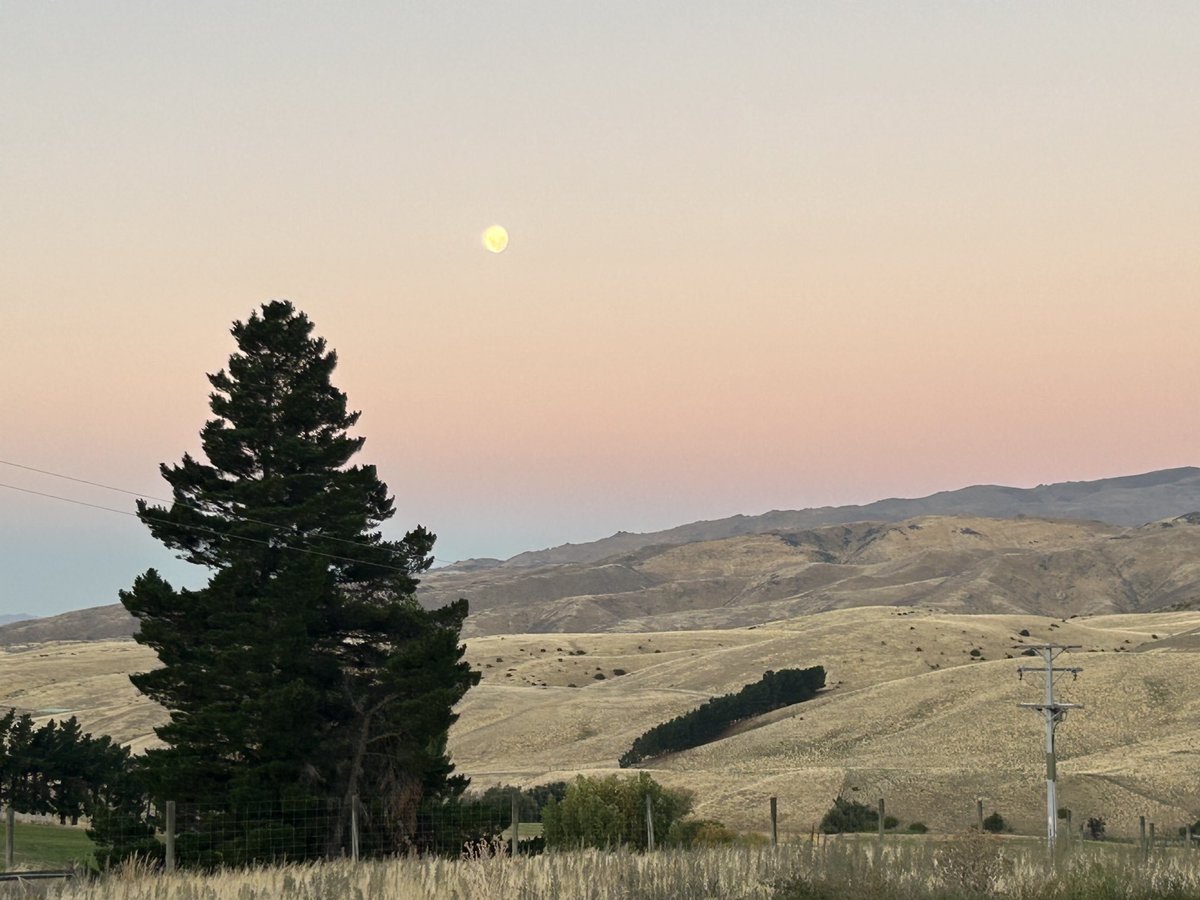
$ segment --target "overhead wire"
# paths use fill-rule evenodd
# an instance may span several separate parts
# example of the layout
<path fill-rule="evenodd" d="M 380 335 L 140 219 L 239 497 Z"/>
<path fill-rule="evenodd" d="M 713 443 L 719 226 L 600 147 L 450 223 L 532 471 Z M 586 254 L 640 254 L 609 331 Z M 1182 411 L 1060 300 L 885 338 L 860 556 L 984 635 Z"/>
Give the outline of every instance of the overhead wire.
<path fill-rule="evenodd" d="M 234 519 L 286 532 L 288 527 L 235 513 L 215 508 L 198 503 L 182 500 L 167 499 L 99 482 L 4 459 L 0 459 L 0 465 L 6 466 L 106 490 L 164 504 L 177 504 L 210 515 L 215 515 L 228 519 Z M 128 515 L 136 514 L 58 496 L 20 488 L 1 483 L 0 486 L 87 506 Z M 373 545 L 365 542 L 331 536 L 323 536 L 323 540 L 335 542 L 372 550 L 378 549 L 378 545 Z M 451 561 L 433 557 L 435 562 L 450 563 Z M 213 530 L 213 534 L 222 534 Z"/>
<path fill-rule="evenodd" d="M 413 573 L 408 569 L 377 562 L 342 556 L 308 548 L 223 532 L 202 526 L 186 524 L 97 504 L 6 483 L 0 482 L 1 488 L 99 510 L 137 518 L 145 522 L 152 522 L 256 544 L 264 546 L 294 551 L 339 561 L 371 566 L 411 575 Z"/>

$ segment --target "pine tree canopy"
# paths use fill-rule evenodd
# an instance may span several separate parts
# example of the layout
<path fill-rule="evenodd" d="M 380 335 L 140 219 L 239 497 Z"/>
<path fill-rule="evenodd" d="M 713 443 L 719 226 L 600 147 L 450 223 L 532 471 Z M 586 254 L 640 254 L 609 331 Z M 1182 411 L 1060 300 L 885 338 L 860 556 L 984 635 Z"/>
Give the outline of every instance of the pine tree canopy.
<path fill-rule="evenodd" d="M 272 301 L 232 328 L 237 347 L 226 368 L 210 376 L 212 417 L 200 431 L 204 461 L 185 454 L 178 464 L 160 466 L 174 501 L 167 507 L 138 502 L 138 514 L 157 540 L 212 574 L 202 590 L 176 589 L 150 569 L 120 599 L 139 622 L 138 641 L 156 650 L 162 668 L 132 676 L 135 686 L 170 710 L 170 721 L 157 730 L 166 747 L 148 752 L 146 770 L 156 798 L 204 803 L 216 810 L 238 802 L 270 802 L 289 797 L 330 798 L 370 797 L 376 805 L 373 824 L 402 840 L 423 797 L 462 790 L 466 779 L 455 778 L 445 748 L 454 706 L 479 678 L 464 660 L 459 634 L 468 609 L 465 599 L 429 612 L 414 599 L 419 574 L 429 568 L 435 536 L 419 526 L 399 540 L 385 540 L 378 528 L 394 514 L 393 499 L 371 465 L 350 465 L 364 438 L 349 434 L 360 417 L 330 380 L 338 361 L 307 317 L 285 301 Z M 325 840 L 343 841 L 344 821 Z"/>

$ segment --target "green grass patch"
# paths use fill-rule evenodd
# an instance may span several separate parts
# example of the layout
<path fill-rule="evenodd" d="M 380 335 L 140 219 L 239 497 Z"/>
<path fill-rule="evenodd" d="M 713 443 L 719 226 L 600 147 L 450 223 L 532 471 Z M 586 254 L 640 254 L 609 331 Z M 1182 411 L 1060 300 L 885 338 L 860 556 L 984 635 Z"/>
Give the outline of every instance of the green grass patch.
<path fill-rule="evenodd" d="M 14 841 L 14 862 L 17 869 L 63 869 L 74 861 L 91 864 L 93 853 L 93 845 L 82 828 L 44 824 L 27 823 L 18 821 L 15 826 Z M 6 846 L 7 830 L 4 823 L 0 821 L 0 847 Z"/>

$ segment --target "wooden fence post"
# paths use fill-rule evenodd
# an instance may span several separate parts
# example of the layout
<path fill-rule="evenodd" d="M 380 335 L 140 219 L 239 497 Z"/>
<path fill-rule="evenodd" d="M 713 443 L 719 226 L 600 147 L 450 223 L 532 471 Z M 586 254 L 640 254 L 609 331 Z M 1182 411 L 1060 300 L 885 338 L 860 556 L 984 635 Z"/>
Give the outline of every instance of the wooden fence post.
<path fill-rule="evenodd" d="M 878 800 L 878 836 L 881 841 L 883 840 L 885 829 L 885 801 L 883 797 Z"/>
<path fill-rule="evenodd" d="M 984 818 L 984 802 L 982 798 L 977 798 L 976 805 L 976 819 L 977 827 L 980 832 L 983 832 L 984 828 L 983 824 Z"/>
<path fill-rule="evenodd" d="M 512 843 L 511 856 L 516 857 L 519 851 L 520 798 L 519 790 L 513 792 L 511 802 L 511 839 Z"/>
<path fill-rule="evenodd" d="M 773 849 L 778 846 L 777 811 L 777 797 L 770 797 L 770 803 L 771 845 Z"/>
<path fill-rule="evenodd" d="M 176 865 L 176 804 L 174 800 L 168 800 L 165 804 L 165 871 L 169 873 L 174 872 Z"/>
<path fill-rule="evenodd" d="M 15 861 L 15 809 L 10 803 L 6 809 L 5 866 L 6 870 L 10 870 L 14 867 Z"/>
<path fill-rule="evenodd" d="M 359 859 L 358 795 L 354 793 L 351 798 L 351 857 L 353 862 L 357 863 Z"/>
<path fill-rule="evenodd" d="M 647 836 L 647 850 L 653 852 L 655 849 L 655 839 L 653 817 L 653 802 L 651 794 L 647 794 L 645 800 L 645 813 Z"/>
<path fill-rule="evenodd" d="M 1147 851 L 1146 836 L 1146 820 L 1144 814 L 1139 817 L 1139 848 L 1143 854 Z"/>

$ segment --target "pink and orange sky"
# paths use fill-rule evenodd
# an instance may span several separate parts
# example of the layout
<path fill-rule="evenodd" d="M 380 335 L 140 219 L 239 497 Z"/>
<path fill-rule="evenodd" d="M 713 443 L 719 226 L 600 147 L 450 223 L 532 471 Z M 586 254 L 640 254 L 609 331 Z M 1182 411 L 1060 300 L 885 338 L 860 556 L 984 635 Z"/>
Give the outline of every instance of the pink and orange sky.
<path fill-rule="evenodd" d="M 211 373 L 233 350 L 228 325 L 272 297 L 292 298 L 341 356 L 337 380 L 363 414 L 364 453 L 398 496 L 397 532 L 420 521 L 438 533 L 440 559 L 491 556 L 732 514 L 910 496 L 982 482 L 1031 485 L 1199 463 L 1200 411 L 1200 7 L 1190 3 L 755 3 L 53 3 L 0 3 L 0 212 L 0 458 L 161 496 L 157 466 L 197 447 Z M 130 518 L 0 489 L 0 611 L 42 614 L 106 603 L 150 564 L 198 584 Z M 0 466 L 0 482 L 128 510 L 131 498 Z M 502 256 L 483 251 L 479 233 L 493 221 L 508 226 L 512 244 Z"/>

